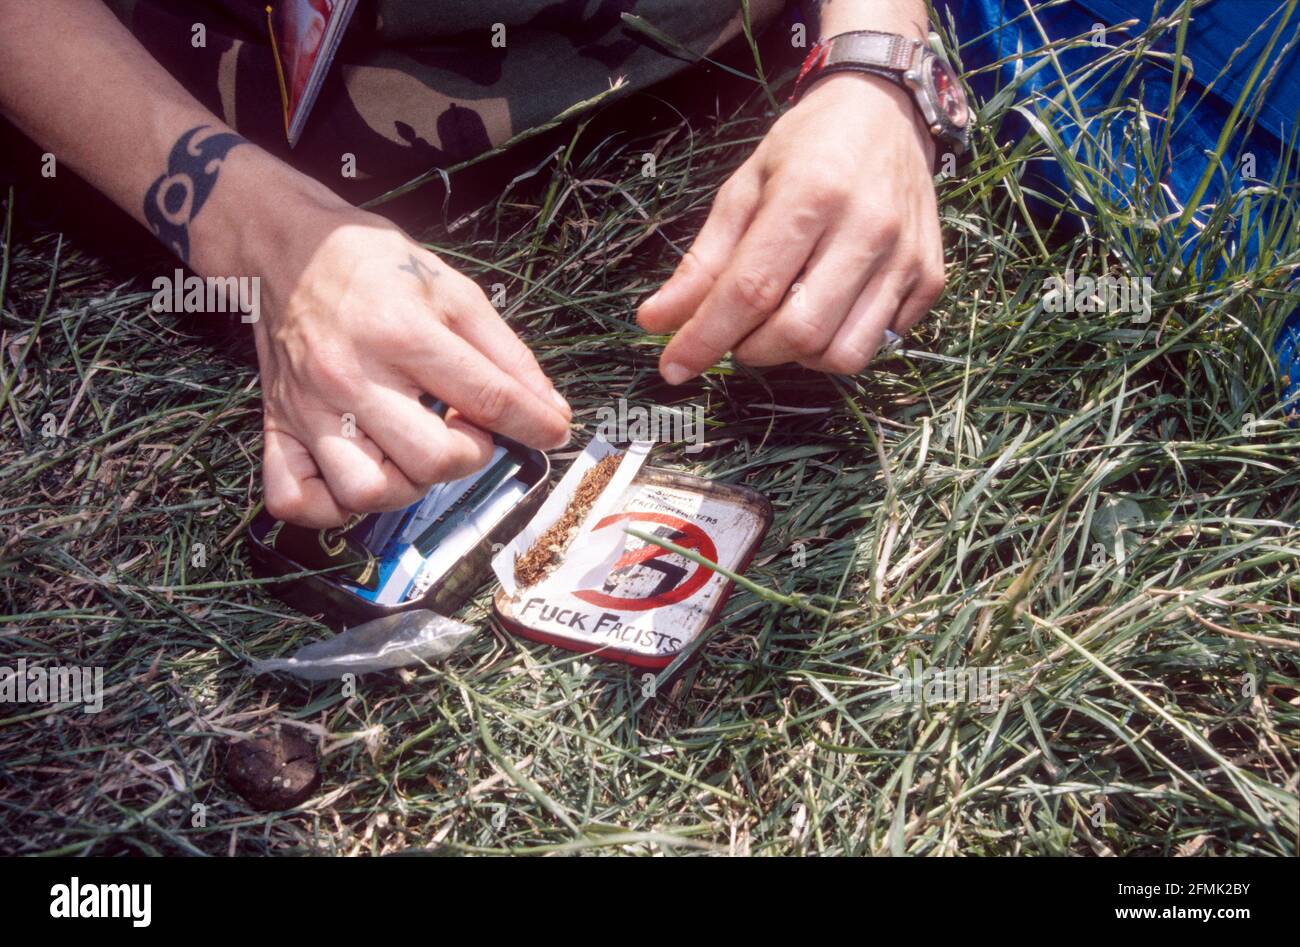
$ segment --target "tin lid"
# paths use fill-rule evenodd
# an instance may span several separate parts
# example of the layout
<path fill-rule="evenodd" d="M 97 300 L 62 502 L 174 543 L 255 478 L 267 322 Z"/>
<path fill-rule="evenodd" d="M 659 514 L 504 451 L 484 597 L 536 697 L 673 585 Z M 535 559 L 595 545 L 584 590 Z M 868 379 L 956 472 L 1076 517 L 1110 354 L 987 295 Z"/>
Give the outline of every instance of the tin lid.
<path fill-rule="evenodd" d="M 526 585 L 505 571 L 545 534 L 547 516 L 571 504 L 581 477 L 566 475 L 535 519 L 493 563 L 503 586 L 494 597 L 494 612 L 505 627 L 524 637 L 648 668 L 665 668 L 717 619 L 732 584 L 728 578 L 693 559 L 645 541 L 627 532 L 629 528 L 661 538 L 737 574 L 747 566 L 771 523 L 772 509 L 766 498 L 752 490 L 664 469 L 636 468 L 593 506 L 593 515 L 567 542 L 547 575 Z M 594 448 L 598 455 L 614 450 L 606 445 Z M 580 472 L 593 466 L 574 464 Z"/>

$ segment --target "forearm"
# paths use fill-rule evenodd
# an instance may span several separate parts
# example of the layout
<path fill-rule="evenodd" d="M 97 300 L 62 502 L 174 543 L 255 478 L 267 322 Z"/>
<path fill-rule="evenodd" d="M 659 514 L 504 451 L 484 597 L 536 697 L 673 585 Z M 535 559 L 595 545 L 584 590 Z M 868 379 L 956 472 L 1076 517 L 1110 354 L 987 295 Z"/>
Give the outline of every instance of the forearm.
<path fill-rule="evenodd" d="M 161 238 L 162 242 L 201 273 L 229 273 L 244 265 L 242 251 L 250 245 L 274 245 L 278 235 L 263 231 L 282 226 L 287 217 L 278 203 L 314 198 L 324 205 L 335 199 L 331 193 L 241 138 L 193 98 L 98 0 L 56 0 L 39 4 L 24 0 L 0 0 L 0 111 L 56 159 L 56 167 L 70 167 Z"/>
<path fill-rule="evenodd" d="M 927 12 L 924 0 L 821 0 L 819 35 L 824 38 L 855 30 L 873 30 L 923 38 L 928 30 Z"/>

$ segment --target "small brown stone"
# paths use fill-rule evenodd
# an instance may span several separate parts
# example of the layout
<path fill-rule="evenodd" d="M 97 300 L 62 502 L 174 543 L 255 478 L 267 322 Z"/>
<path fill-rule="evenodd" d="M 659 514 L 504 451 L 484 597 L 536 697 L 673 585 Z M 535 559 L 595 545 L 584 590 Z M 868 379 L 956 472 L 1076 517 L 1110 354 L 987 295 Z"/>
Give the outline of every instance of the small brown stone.
<path fill-rule="evenodd" d="M 228 784 L 253 807 L 260 811 L 275 811 L 293 808 L 309 798 L 319 787 L 321 779 L 315 751 L 310 743 L 295 733 L 277 730 L 258 737 L 230 742 L 224 773 Z"/>

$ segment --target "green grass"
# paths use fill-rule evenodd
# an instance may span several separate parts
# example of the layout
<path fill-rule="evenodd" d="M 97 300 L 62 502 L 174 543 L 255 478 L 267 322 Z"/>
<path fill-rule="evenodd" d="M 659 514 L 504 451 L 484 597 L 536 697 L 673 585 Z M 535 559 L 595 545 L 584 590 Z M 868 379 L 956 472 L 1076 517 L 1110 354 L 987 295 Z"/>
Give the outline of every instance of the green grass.
<path fill-rule="evenodd" d="M 1003 149 L 992 138 L 1010 103 L 986 106 L 973 161 L 940 186 L 950 280 L 942 302 L 905 345 L 858 379 L 722 366 L 682 390 L 662 387 L 654 370 L 661 343 L 631 323 L 635 303 L 669 271 L 720 184 L 770 124 L 770 98 L 757 87 L 741 107 L 641 136 L 589 139 L 593 128 L 494 204 L 429 236 L 431 246 L 484 284 L 507 283 L 510 317 L 588 427 L 610 401 L 706 404 L 710 446 L 695 456 L 667 446 L 656 461 L 754 487 L 772 499 L 777 516 L 760 554 L 695 663 L 651 696 L 640 672 L 513 639 L 486 619 L 487 587 L 464 615 L 483 631 L 446 666 L 363 679 L 358 693 L 248 675 L 247 656 L 282 655 L 329 632 L 271 598 L 251 576 L 240 534 L 258 504 L 259 390 L 245 351 L 200 336 L 183 319 L 152 315 L 142 274 L 117 272 L 57 235 L 5 239 L 0 291 L 1 650 L 7 659 L 103 666 L 110 689 L 103 713 L 13 704 L 0 717 L 0 850 L 50 853 L 381 853 L 441 847 L 470 852 L 1053 854 L 1288 854 L 1296 849 L 1300 695 L 1300 431 L 1285 424 L 1269 344 L 1278 321 L 1300 301 L 1288 284 L 1300 261 L 1295 185 L 1260 185 L 1214 207 L 1204 227 L 1190 229 L 1156 186 L 1110 195 L 1099 138 L 1068 152 L 1048 126 Z M 302 728 L 323 750 L 323 789 L 293 813 L 254 814 L 220 782 L 225 740 L 279 724 Z M 1154 319 L 1044 313 L 1042 280 L 1069 267 L 1155 275 Z M 915 659 L 934 667 L 997 666 L 1002 696 L 993 714 L 969 704 L 906 704 L 889 696 L 890 673 Z M 1046 230 L 1027 215 L 1019 170 L 1048 153 L 1059 157 L 1079 196 L 1092 198 L 1083 237 Z M 1161 125 L 1120 99 L 1098 135 L 1133 135 L 1158 157 Z M 1251 262 L 1222 224 L 1244 215 L 1266 248 Z M 1129 37 L 1107 59 L 1124 69 L 1148 40 Z M 1030 107 L 1029 115 L 1074 108 L 1065 96 Z M 659 153 L 657 178 L 640 177 L 644 151 Z M 1168 250 L 1190 239 L 1192 266 Z M 200 541 L 208 564 L 190 565 Z"/>

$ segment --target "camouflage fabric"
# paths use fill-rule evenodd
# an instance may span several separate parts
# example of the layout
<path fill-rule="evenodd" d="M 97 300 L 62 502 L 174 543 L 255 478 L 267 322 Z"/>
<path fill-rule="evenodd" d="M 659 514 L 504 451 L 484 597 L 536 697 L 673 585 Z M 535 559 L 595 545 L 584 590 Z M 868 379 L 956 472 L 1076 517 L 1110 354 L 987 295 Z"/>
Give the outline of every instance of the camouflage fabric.
<path fill-rule="evenodd" d="M 696 55 L 705 54 L 740 34 L 742 21 L 740 0 L 362 0 L 303 135 L 292 155 L 288 152 L 264 0 L 104 0 L 156 58 L 204 104 L 241 133 L 316 176 L 338 176 L 342 154 L 355 154 L 358 180 L 396 184 L 435 167 L 445 167 L 482 152 L 608 89 L 620 77 L 628 92 L 648 86 L 688 66 L 691 59 L 623 23 L 621 13 L 635 14 Z M 786 0 L 751 0 L 750 11 L 756 26 L 772 20 Z M 194 47 L 194 25 L 202 23 L 206 45 Z M 494 46 L 493 39 L 498 23 L 504 26 L 505 46 Z"/>

